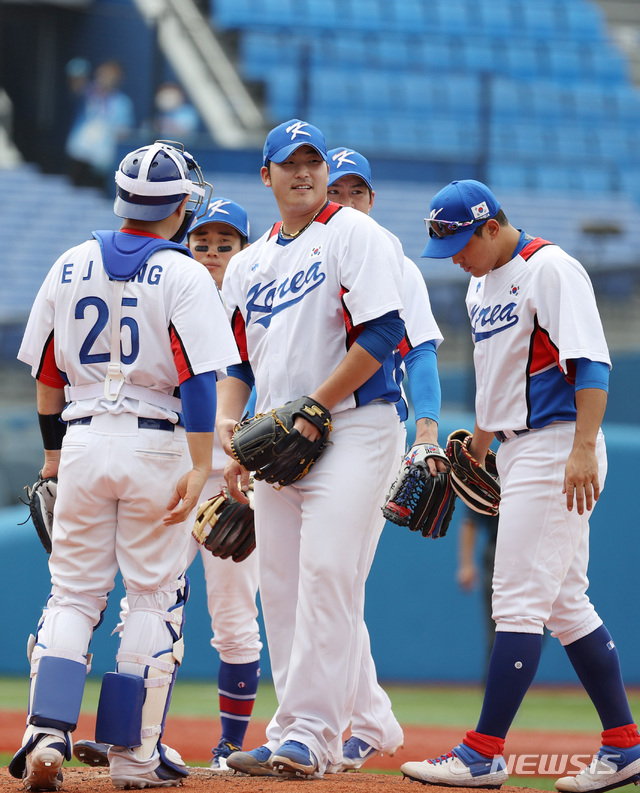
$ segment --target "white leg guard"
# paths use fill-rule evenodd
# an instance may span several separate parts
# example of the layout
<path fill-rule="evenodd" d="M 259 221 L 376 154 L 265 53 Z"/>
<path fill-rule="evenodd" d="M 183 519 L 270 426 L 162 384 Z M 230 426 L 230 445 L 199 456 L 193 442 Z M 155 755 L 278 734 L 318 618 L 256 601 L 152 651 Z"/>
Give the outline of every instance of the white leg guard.
<path fill-rule="evenodd" d="M 110 761 L 118 762 L 117 756 L 142 764 L 159 757 L 161 762 L 186 775 L 185 767 L 173 762 L 160 749 L 162 733 L 178 666 L 182 660 L 184 648 L 182 635 L 185 605 L 188 597 L 188 582 L 185 575 L 166 591 L 142 594 L 128 593 L 130 611 L 124 622 L 117 659 L 117 672 L 106 674 L 103 683 L 97 717 L 96 740 L 114 745 L 114 749 L 110 752 Z"/>

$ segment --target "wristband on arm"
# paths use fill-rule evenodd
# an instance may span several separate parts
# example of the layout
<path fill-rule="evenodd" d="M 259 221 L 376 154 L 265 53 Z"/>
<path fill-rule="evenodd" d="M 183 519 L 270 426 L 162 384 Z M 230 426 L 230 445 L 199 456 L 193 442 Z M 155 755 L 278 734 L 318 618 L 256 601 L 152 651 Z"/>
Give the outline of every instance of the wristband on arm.
<path fill-rule="evenodd" d="M 61 413 L 51 414 L 42 414 L 38 413 L 39 424 L 45 450 L 57 450 L 61 449 L 64 436 L 68 425 L 61 418 Z"/>

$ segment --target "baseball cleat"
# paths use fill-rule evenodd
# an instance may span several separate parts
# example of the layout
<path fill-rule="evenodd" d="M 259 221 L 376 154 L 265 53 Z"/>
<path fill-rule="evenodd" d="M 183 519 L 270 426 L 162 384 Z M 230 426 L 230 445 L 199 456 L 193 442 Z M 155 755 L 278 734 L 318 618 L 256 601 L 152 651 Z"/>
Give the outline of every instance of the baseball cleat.
<path fill-rule="evenodd" d="M 63 780 L 62 770 L 66 749 L 66 743 L 57 736 L 49 735 L 43 735 L 31 751 L 26 755 L 26 766 L 23 779 L 24 786 L 27 791 L 57 791 L 61 788 Z"/>
<path fill-rule="evenodd" d="M 73 751 L 74 758 L 87 765 L 97 767 L 105 767 L 109 766 L 108 754 L 109 744 L 102 743 L 86 740 L 79 740 L 74 744 Z"/>
<path fill-rule="evenodd" d="M 428 759 L 422 762 L 412 762 L 404 763 L 400 769 L 404 777 L 427 784 L 455 787 L 473 787 L 491 789 L 498 789 L 508 778 L 504 757 L 487 758 L 464 744 L 460 744 L 450 752 L 435 759 Z"/>
<path fill-rule="evenodd" d="M 288 740 L 281 747 L 274 752 L 271 758 L 271 765 L 274 771 L 278 774 L 289 776 L 298 776 L 305 777 L 315 774 L 318 770 L 318 763 L 312 752 L 303 744 L 294 740 Z"/>
<path fill-rule="evenodd" d="M 373 757 L 381 753 L 379 750 L 360 739 L 352 735 L 343 745 L 343 758 L 342 765 L 340 770 L 344 772 L 359 769 L 366 762 Z"/>
<path fill-rule="evenodd" d="M 232 769 L 227 766 L 227 758 L 233 753 L 237 753 L 241 752 L 241 747 L 233 744 L 228 741 L 221 739 L 218 745 L 213 751 L 213 756 L 209 766 L 211 770 L 217 773 L 232 773 Z"/>
<path fill-rule="evenodd" d="M 640 784 L 640 745 L 629 747 L 625 749 L 603 745 L 588 767 L 576 775 L 563 777 L 557 780 L 555 784 L 556 790 L 568 793 L 590 793 L 594 791 L 608 791 L 631 783 Z"/>
<path fill-rule="evenodd" d="M 162 787 L 177 786 L 181 785 L 185 775 L 179 773 L 170 767 L 160 764 L 157 768 L 149 772 L 138 774 L 131 773 L 120 775 L 112 774 L 111 778 L 115 789 L 140 789 L 156 787 Z"/>
<path fill-rule="evenodd" d="M 227 766 L 232 770 L 255 776 L 274 776 L 270 763 L 272 754 L 266 746 L 261 746 L 253 750 L 247 752 L 243 751 L 232 752 L 226 759 Z"/>

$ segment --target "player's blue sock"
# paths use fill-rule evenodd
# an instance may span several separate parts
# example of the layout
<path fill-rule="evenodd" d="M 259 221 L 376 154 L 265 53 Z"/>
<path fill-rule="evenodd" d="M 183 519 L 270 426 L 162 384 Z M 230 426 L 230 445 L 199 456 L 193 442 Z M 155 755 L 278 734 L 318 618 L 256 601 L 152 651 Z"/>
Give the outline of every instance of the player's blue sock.
<path fill-rule="evenodd" d="M 222 728 L 222 740 L 227 741 L 235 746 L 242 747 L 244 739 L 255 701 L 259 680 L 259 661 L 240 664 L 231 664 L 221 660 L 218 676 L 218 686 L 221 722 Z"/>
<path fill-rule="evenodd" d="M 593 703 L 601 720 L 604 730 L 630 724 L 634 721 L 630 709 L 621 674 L 618 652 L 606 627 L 602 625 L 591 633 L 565 647 L 568 657 L 582 684 Z"/>
<path fill-rule="evenodd" d="M 536 674 L 542 649 L 542 634 L 506 632 L 496 632 L 494 644 L 489 665 L 483 705 L 476 732 L 486 735 L 505 738 L 522 701 Z"/>

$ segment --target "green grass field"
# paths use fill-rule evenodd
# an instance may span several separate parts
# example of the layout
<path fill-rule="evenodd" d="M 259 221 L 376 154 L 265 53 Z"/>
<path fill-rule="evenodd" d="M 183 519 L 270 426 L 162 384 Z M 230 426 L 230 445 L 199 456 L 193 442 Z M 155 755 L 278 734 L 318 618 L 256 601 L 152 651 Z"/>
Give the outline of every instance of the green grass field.
<path fill-rule="evenodd" d="M 396 716 L 403 725 L 458 727 L 468 729 L 475 724 L 481 708 L 483 693 L 481 687 L 385 685 L 385 689 L 391 698 Z M 581 688 L 555 688 L 534 686 L 528 693 L 514 724 L 514 728 L 583 732 L 599 734 L 601 727 L 594 708 Z M 172 714 L 181 716 L 212 717 L 212 703 L 217 702 L 217 685 L 211 681 L 199 682 L 178 679 L 174 690 L 171 707 Z M 27 699 L 29 680 L 20 678 L 0 678 L 0 709 L 23 710 Z M 270 719 L 276 707 L 275 693 L 269 681 L 264 680 L 260 686 L 253 715 L 259 719 Z M 83 711 L 96 712 L 100 682 L 98 678 L 90 677 L 87 682 L 83 703 Z M 508 784 L 554 791 L 552 778 L 523 777 L 510 777 Z M 640 713 L 640 690 L 631 690 L 629 696 L 632 712 Z M 0 763 L 7 764 L 11 757 L 0 753 Z"/>

